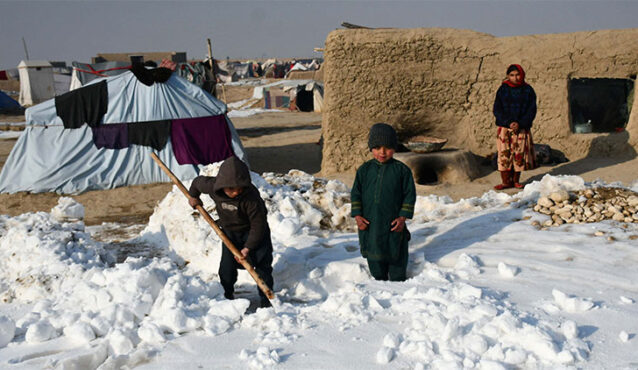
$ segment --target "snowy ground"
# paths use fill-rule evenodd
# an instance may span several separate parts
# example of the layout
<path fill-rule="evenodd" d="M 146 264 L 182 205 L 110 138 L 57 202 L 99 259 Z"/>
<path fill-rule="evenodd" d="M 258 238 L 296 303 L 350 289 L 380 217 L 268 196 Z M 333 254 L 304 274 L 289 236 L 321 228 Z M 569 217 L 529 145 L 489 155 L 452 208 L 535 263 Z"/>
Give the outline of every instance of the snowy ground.
<path fill-rule="evenodd" d="M 240 274 L 238 300 L 225 301 L 216 274 L 220 254 L 219 239 L 175 188 L 156 208 L 147 226 L 127 228 L 132 238 L 110 238 L 118 224 L 86 228 L 81 221 L 84 207 L 65 197 L 51 212 L 0 217 L 0 357 L 0 369 L 35 369 L 48 367 L 108 369 L 125 367 L 181 369 L 213 368 L 358 369 L 383 368 L 443 369 L 460 368 L 503 369 L 526 368 L 638 368 L 638 284 L 638 226 L 610 221 L 539 229 L 531 224 L 548 218 L 529 209 L 531 202 L 558 189 L 577 190 L 596 185 L 574 176 L 542 178 L 514 196 L 493 192 L 457 202 L 438 196 L 418 197 L 415 218 L 408 224 L 412 235 L 408 281 L 400 283 L 373 281 L 358 251 L 358 242 L 350 212 L 348 187 L 340 182 L 319 179 L 295 170 L 285 176 L 252 175 L 267 204 L 274 246 L 275 308 L 256 309 L 256 287 L 247 274 Z M 204 206 L 214 214 L 214 204 L 204 196 Z M 213 175 L 219 166 L 211 166 L 206 170 Z"/>
<path fill-rule="evenodd" d="M 282 112 L 285 110 L 277 109 L 255 108 L 245 108 L 241 109 L 230 110 L 226 115 L 230 118 L 243 117 L 247 117 L 262 113 L 277 112 Z M 237 103 L 247 102 L 251 99 L 246 99 Z M 228 108 L 232 108 L 230 103 Z M 242 106 L 236 104 L 237 107 Z"/>

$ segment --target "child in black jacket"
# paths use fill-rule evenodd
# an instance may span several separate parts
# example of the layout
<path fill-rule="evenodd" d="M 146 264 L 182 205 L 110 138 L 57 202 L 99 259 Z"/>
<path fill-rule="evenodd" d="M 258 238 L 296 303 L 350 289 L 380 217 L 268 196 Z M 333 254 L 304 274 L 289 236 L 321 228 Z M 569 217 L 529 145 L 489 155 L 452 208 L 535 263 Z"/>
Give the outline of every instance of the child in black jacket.
<path fill-rule="evenodd" d="M 212 198 L 216 205 L 219 218 L 219 223 L 224 232 L 245 258 L 252 264 L 256 271 L 270 289 L 273 289 L 272 264 L 273 258 L 270 231 L 267 221 L 267 212 L 264 202 L 255 186 L 251 183 L 249 171 L 246 165 L 236 157 L 230 157 L 223 162 L 216 177 L 200 176 L 194 179 L 189 190 L 190 197 L 189 204 L 194 208 L 202 203 L 199 197 L 202 193 L 207 194 Z M 234 299 L 234 285 L 238 277 L 237 268 L 243 268 L 227 247 L 224 246 L 218 273 L 227 299 Z M 261 308 L 270 306 L 270 302 L 260 289 Z"/>

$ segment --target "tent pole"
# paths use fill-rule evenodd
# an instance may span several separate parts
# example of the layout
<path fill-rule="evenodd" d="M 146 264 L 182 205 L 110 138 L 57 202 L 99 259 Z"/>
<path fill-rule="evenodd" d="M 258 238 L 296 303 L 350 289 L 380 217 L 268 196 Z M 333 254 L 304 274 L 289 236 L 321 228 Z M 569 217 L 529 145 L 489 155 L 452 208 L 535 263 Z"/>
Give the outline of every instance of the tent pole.
<path fill-rule="evenodd" d="M 217 83 L 217 77 L 215 73 L 214 66 L 214 62 L 212 54 L 212 49 L 211 42 L 210 38 L 207 38 L 207 42 L 209 59 L 210 66 L 212 74 L 215 80 L 215 83 Z M 222 85 L 222 89 L 224 97 L 224 103 L 226 103 L 226 97 L 225 90 L 223 84 Z"/>
<path fill-rule="evenodd" d="M 263 293 L 271 300 L 275 297 L 273 292 L 267 285 L 241 253 L 234 245 L 232 242 L 219 227 L 206 210 L 201 206 L 199 205 L 195 207 L 199 212 L 219 236 L 225 245 L 238 260 L 238 261 L 249 273 Z M 178 178 L 170 170 L 153 151 L 150 155 L 153 159 L 187 198 L 190 198 L 188 191 Z"/>
<path fill-rule="evenodd" d="M 27 49 L 26 42 L 23 36 L 22 39 L 22 40 L 25 53 L 26 57 L 26 60 L 29 60 L 28 50 Z"/>

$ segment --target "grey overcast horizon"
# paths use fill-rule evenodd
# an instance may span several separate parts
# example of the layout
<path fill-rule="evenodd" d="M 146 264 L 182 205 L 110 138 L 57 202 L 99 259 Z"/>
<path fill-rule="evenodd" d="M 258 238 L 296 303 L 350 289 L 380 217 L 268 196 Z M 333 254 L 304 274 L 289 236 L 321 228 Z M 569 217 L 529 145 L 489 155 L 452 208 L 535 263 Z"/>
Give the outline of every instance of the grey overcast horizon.
<path fill-rule="evenodd" d="M 89 62 L 97 53 L 166 51 L 186 51 L 189 59 L 204 58 L 207 54 L 206 38 L 212 39 L 214 57 L 218 59 L 282 58 L 322 57 L 313 48 L 322 47 L 329 32 L 340 27 L 343 21 L 373 27 L 418 28 L 441 27 L 473 30 L 499 36 L 558 33 L 638 27 L 638 1 L 539 1 L 533 0 L 489 1 L 263 1 L 15 1 L 0 0 L 0 70 L 15 68 L 25 57 L 22 37 L 26 42 L 29 59 L 37 60 Z"/>

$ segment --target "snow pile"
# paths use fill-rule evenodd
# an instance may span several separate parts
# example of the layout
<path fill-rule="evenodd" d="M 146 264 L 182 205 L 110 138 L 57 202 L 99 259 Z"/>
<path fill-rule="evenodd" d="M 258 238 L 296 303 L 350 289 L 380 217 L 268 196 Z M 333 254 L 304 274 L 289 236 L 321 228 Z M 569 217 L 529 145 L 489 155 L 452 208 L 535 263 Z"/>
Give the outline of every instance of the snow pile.
<path fill-rule="evenodd" d="M 146 356 L 150 355 L 155 347 L 167 340 L 188 332 L 202 330 L 215 335 L 223 334 L 239 321 L 248 307 L 249 301 L 242 299 L 227 301 L 223 299 L 223 290 L 218 282 L 205 282 L 198 276 L 187 275 L 173 262 L 167 258 L 144 259 L 140 258 L 129 258 L 123 263 L 113 265 L 113 261 L 100 243 L 91 240 L 82 223 L 59 223 L 60 215 L 79 216 L 80 205 L 66 198 L 49 214 L 41 212 L 3 219 L 4 234 L 0 239 L 0 282 L 3 302 L 34 303 L 30 311 L 14 322 L 0 315 L 0 342 L 3 346 L 15 338 L 30 343 L 42 343 L 60 337 L 78 347 L 90 343 L 102 343 L 81 357 L 106 359 L 101 352 L 114 359 L 123 356 L 127 358 L 141 345 Z"/>
<path fill-rule="evenodd" d="M 0 348 L 4 347 L 13 340 L 15 333 L 15 322 L 11 318 L 4 316 L 0 316 Z"/>
<path fill-rule="evenodd" d="M 110 259 L 99 244 L 93 241 L 89 234 L 85 232 L 83 223 L 61 223 L 51 214 L 41 212 L 25 214 L 11 218 L 4 219 L 2 223 L 2 236 L 0 240 L 0 285 L 3 289 L 0 293 L 0 298 L 4 303 L 18 299 L 23 302 L 29 302 L 59 294 L 74 288 L 74 284 L 81 279 L 86 271 L 93 268 L 104 268 Z"/>
<path fill-rule="evenodd" d="M 291 170 L 288 174 L 281 176 L 266 172 L 263 178 L 255 173 L 251 173 L 251 179 L 259 190 L 268 210 L 268 221 L 271 231 L 275 253 L 275 270 L 284 268 L 277 263 L 287 264 L 288 258 L 280 259 L 281 255 L 291 254 L 293 248 L 318 244 L 318 236 L 324 235 L 331 230 L 354 230 L 354 222 L 350 217 L 349 190 L 346 185 L 338 181 L 317 179 L 301 171 Z M 142 239 L 147 241 L 151 240 L 170 248 L 180 258 L 190 263 L 190 267 L 212 275 L 217 272 L 221 254 L 220 239 L 213 230 L 199 214 L 189 206 L 186 198 L 178 188 L 174 187 L 172 191 L 161 201 L 150 218 L 148 227 L 142 232 Z M 216 219 L 215 204 L 209 196 L 202 194 L 201 199 L 206 210 Z M 216 176 L 221 162 L 204 167 L 202 175 Z M 246 274 L 240 274 L 240 282 L 251 282 L 251 278 Z M 190 182 L 184 182 L 185 187 L 190 187 Z"/>
<path fill-rule="evenodd" d="M 262 113 L 279 112 L 284 112 L 284 110 L 278 109 L 255 108 L 251 108 L 247 109 L 241 109 L 233 110 L 227 113 L 228 118 L 232 118 L 241 117 L 239 118 L 247 117 L 258 114 Z"/>
<path fill-rule="evenodd" d="M 571 224 L 540 232 L 531 223 L 540 216 L 524 205 L 550 193 L 589 187 L 576 177 L 544 178 L 513 197 L 492 192 L 456 203 L 444 197 L 419 197 L 416 218 L 408 224 L 412 234 L 407 282 L 373 281 L 361 255 L 349 212 L 349 191 L 343 183 L 321 180 L 296 170 L 282 176 L 250 174 L 268 207 L 274 248 L 275 307 L 253 311 L 246 296 L 257 297 L 255 284 L 246 272 L 241 272 L 234 301 L 225 300 L 216 273 L 221 250 L 220 241 L 208 224 L 189 207 L 184 195 L 175 188 L 159 203 L 144 232 L 132 242 L 143 242 L 168 251 L 117 263 L 110 252 L 114 245 L 93 241 L 77 218 L 81 205 L 63 198 L 51 213 L 32 213 L 14 217 L 0 216 L 0 293 L 6 306 L 23 308 L 0 312 L 0 367 L 121 368 L 171 366 L 181 363 L 215 364 L 218 368 L 326 367 L 363 369 L 380 365 L 420 369 L 491 368 L 630 367 L 637 327 L 625 318 L 638 314 L 635 293 L 635 224 L 622 228 L 613 223 Z M 205 207 L 215 218 L 215 206 L 208 196 L 201 197 Z M 206 174 L 215 175 L 219 163 L 205 168 Z M 615 239 L 596 238 L 596 231 Z"/>
<path fill-rule="evenodd" d="M 55 207 L 51 209 L 51 215 L 57 220 L 61 222 L 68 221 L 76 221 L 84 219 L 84 206 L 77 202 L 73 198 L 67 197 L 59 197 L 58 203 Z"/>
<path fill-rule="evenodd" d="M 518 312 L 515 308 L 496 298 L 482 288 L 478 288 L 448 274 L 448 284 L 441 284 L 439 279 L 432 280 L 425 273 L 414 278 L 414 287 L 391 299 L 391 309 L 398 314 L 402 313 L 411 315 L 411 323 L 404 332 L 393 341 L 384 341 L 383 347 L 391 348 L 399 354 L 431 366 L 433 368 L 480 368 L 496 363 L 509 367 L 535 368 L 542 365 L 555 364 L 570 364 L 588 359 L 589 346 L 577 337 L 566 338 L 559 330 L 560 321 L 542 321 L 535 324 L 529 324 L 526 313 Z M 429 265 L 428 269 L 439 269 L 433 265 Z"/>

